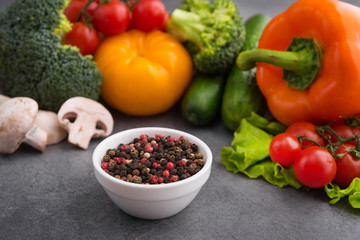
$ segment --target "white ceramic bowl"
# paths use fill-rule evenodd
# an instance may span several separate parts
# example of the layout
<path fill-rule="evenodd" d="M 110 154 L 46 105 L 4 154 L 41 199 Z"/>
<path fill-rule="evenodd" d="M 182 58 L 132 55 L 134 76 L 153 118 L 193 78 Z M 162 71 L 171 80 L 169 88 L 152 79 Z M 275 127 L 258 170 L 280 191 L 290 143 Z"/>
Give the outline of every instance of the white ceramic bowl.
<path fill-rule="evenodd" d="M 188 133 L 173 129 L 156 127 L 146 127 L 144 128 L 138 128 L 127 130 L 111 135 L 98 144 L 93 153 L 93 162 L 95 177 L 102 186 L 109 197 L 119 208 L 130 215 L 140 218 L 147 219 L 160 219 L 169 217 L 178 213 L 186 207 L 193 200 L 210 176 L 212 161 L 212 154 L 208 146 L 200 139 Z M 139 137 L 142 133 L 151 136 L 159 134 L 178 138 L 182 136 L 198 146 L 199 152 L 204 156 L 205 164 L 199 172 L 186 179 L 170 183 L 154 185 L 148 185 L 125 182 L 115 178 L 106 173 L 101 167 L 102 158 L 105 154 L 107 149 L 112 148 L 116 148 L 121 143 L 126 144 L 132 142 L 135 137 Z"/>

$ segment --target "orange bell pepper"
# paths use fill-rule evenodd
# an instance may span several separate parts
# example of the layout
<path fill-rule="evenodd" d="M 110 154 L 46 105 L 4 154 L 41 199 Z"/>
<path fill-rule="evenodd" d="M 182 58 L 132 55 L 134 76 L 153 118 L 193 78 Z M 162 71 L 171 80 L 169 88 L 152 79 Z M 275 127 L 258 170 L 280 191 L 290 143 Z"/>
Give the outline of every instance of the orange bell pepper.
<path fill-rule="evenodd" d="M 299 121 L 310 121 L 316 123 L 328 122 L 336 119 L 340 116 L 351 117 L 360 112 L 360 8 L 347 3 L 335 0 L 299 0 L 293 4 L 284 12 L 273 18 L 265 28 L 259 41 L 258 48 L 254 51 L 240 53 L 237 59 L 237 66 L 242 69 L 248 69 L 254 66 L 258 61 L 256 75 L 258 85 L 266 99 L 270 111 L 275 118 L 286 125 Z"/>
<path fill-rule="evenodd" d="M 138 30 L 130 30 L 119 35 L 111 37 L 105 38 L 100 45 L 95 54 L 94 59 L 100 71 L 103 75 L 103 82 L 101 92 L 101 96 L 107 104 L 124 113 L 131 115 L 142 116 L 158 114 L 166 111 L 172 107 L 181 97 L 191 81 L 193 72 L 193 66 L 191 58 L 189 54 L 186 50 L 175 38 L 168 34 L 160 31 L 154 31 L 147 33 L 142 32 Z"/>

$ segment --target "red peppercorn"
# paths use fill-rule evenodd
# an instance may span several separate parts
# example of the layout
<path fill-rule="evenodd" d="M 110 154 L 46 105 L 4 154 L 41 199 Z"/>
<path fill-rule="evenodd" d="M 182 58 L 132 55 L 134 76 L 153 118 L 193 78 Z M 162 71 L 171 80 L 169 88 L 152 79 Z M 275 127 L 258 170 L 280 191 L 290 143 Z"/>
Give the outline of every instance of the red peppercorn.
<path fill-rule="evenodd" d="M 153 147 L 157 147 L 158 149 L 159 145 L 158 143 L 153 143 L 152 145 Z"/>
<path fill-rule="evenodd" d="M 166 165 L 166 168 L 170 170 L 174 168 L 174 164 L 172 162 L 168 162 Z"/>
<path fill-rule="evenodd" d="M 154 175 L 153 174 L 150 178 L 151 183 L 157 183 L 158 181 L 158 176 Z"/>
<path fill-rule="evenodd" d="M 115 160 L 117 164 L 121 164 L 122 162 L 120 158 L 118 157 L 114 157 L 113 161 L 114 160 Z"/>
<path fill-rule="evenodd" d="M 106 168 L 107 170 L 109 166 L 108 162 L 102 162 L 101 167 L 101 168 L 105 170 Z"/>
<path fill-rule="evenodd" d="M 145 134 L 141 134 L 140 136 L 140 140 L 143 142 L 147 142 L 147 135 Z"/>
<path fill-rule="evenodd" d="M 149 146 L 151 145 L 147 145 L 144 147 L 144 151 L 149 153 L 153 152 L 153 147 Z"/>
<path fill-rule="evenodd" d="M 163 183 L 164 179 L 162 177 L 158 177 L 158 183 Z"/>
<path fill-rule="evenodd" d="M 125 151 L 128 147 L 128 145 L 123 144 L 125 145 L 121 146 L 120 150 L 123 151 Z"/>
<path fill-rule="evenodd" d="M 164 170 L 162 175 L 165 177 L 169 177 L 170 175 L 170 173 L 168 169 L 166 169 Z"/>
<path fill-rule="evenodd" d="M 147 162 L 147 157 L 146 159 L 145 157 L 141 159 L 141 163 L 144 164 L 145 164 L 146 160 Z"/>
<path fill-rule="evenodd" d="M 177 175 L 173 175 L 170 179 L 171 182 L 176 182 L 178 180 L 178 176 Z"/>
<path fill-rule="evenodd" d="M 161 138 L 165 136 L 162 134 L 155 134 L 155 137 Z"/>
<path fill-rule="evenodd" d="M 152 165 L 153 168 L 157 169 L 158 167 L 158 163 L 156 162 L 155 161 Z"/>
<path fill-rule="evenodd" d="M 121 163 L 124 165 L 126 165 L 126 159 L 125 158 L 121 158 Z"/>
<path fill-rule="evenodd" d="M 186 161 L 184 160 L 180 160 L 178 164 L 179 166 L 184 167 L 186 166 Z"/>

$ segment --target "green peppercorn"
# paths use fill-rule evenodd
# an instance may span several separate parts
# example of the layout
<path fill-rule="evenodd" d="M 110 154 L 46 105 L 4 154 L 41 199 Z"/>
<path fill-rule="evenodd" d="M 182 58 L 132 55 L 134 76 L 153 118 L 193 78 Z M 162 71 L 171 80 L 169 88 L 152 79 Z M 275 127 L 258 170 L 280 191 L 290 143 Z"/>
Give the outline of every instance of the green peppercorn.
<path fill-rule="evenodd" d="M 104 155 L 102 160 L 103 162 L 107 162 L 112 158 L 108 155 Z"/>
<path fill-rule="evenodd" d="M 137 175 L 134 179 L 133 177 L 133 182 L 136 183 L 140 184 L 141 182 L 142 184 L 142 178 L 138 176 Z"/>
<path fill-rule="evenodd" d="M 109 163 L 109 167 L 114 167 L 114 169 L 117 165 L 116 161 L 112 160 L 110 160 Z"/>
<path fill-rule="evenodd" d="M 139 152 L 135 149 L 132 149 L 130 153 L 132 156 L 137 156 L 135 157 L 139 156 Z"/>
<path fill-rule="evenodd" d="M 107 151 L 107 155 L 111 156 L 109 157 L 114 157 L 115 155 L 116 154 L 114 149 L 111 149 Z"/>
<path fill-rule="evenodd" d="M 205 161 L 201 159 L 199 159 L 196 163 L 198 166 L 203 167 L 205 163 Z"/>

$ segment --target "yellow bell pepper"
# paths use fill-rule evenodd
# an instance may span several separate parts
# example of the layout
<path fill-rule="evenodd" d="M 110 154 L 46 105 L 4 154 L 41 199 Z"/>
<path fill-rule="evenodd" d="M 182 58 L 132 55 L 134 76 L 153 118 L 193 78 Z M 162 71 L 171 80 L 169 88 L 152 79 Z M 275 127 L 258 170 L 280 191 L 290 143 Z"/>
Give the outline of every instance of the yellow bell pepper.
<path fill-rule="evenodd" d="M 155 115 L 169 110 L 181 97 L 190 83 L 193 75 L 193 66 L 191 57 L 184 47 L 173 37 L 169 34 L 159 31 L 154 31 L 147 33 L 134 29 L 113 37 L 109 37 L 103 40 L 95 54 L 94 59 L 100 71 L 103 75 L 103 82 L 101 91 L 101 95 L 105 102 L 112 107 L 126 114 L 138 116 Z"/>

